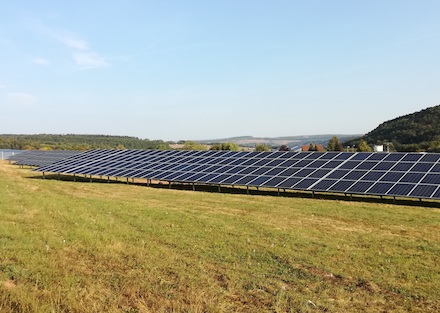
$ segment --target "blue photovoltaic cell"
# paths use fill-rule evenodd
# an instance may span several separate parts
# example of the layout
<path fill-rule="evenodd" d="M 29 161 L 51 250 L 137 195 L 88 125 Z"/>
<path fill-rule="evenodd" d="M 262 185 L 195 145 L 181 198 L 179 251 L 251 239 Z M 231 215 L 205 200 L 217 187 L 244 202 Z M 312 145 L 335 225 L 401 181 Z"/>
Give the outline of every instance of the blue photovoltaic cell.
<path fill-rule="evenodd" d="M 377 163 L 377 165 L 372 169 L 377 170 L 388 170 L 392 168 L 395 164 L 396 163 L 390 162 L 385 161 L 383 162 Z"/>
<path fill-rule="evenodd" d="M 348 174 L 344 176 L 344 180 L 358 180 L 368 172 L 364 171 L 354 170 L 348 173 Z"/>
<path fill-rule="evenodd" d="M 332 172 L 327 176 L 327 178 L 336 179 L 340 179 L 349 173 L 349 171 L 347 170 L 336 170 Z"/>
<path fill-rule="evenodd" d="M 407 161 L 414 162 L 418 161 L 422 156 L 422 154 L 408 154 L 404 156 L 401 160 L 403 162 Z"/>
<path fill-rule="evenodd" d="M 314 190 L 321 191 L 325 191 L 329 188 L 334 184 L 338 181 L 337 180 L 325 179 L 317 183 L 313 188 Z"/>
<path fill-rule="evenodd" d="M 330 160 L 336 157 L 339 153 L 340 152 L 326 152 L 328 153 L 324 153 L 322 157 L 319 159 L 326 160 Z"/>
<path fill-rule="evenodd" d="M 411 191 L 414 187 L 414 185 L 410 184 L 405 184 L 399 183 L 395 185 L 389 190 L 387 194 L 389 195 L 398 196 L 407 196 Z"/>
<path fill-rule="evenodd" d="M 390 189 L 391 189 L 394 184 L 393 183 L 381 182 L 376 182 L 368 191 L 368 193 L 371 194 L 385 195 L 388 191 Z"/>
<path fill-rule="evenodd" d="M 270 167 L 261 167 L 256 170 L 257 171 L 252 172 L 252 174 L 257 175 L 261 175 L 265 173 L 270 170 Z"/>
<path fill-rule="evenodd" d="M 434 163 L 439 161 L 440 159 L 440 154 L 424 154 L 420 161 L 423 162 L 429 162 Z"/>
<path fill-rule="evenodd" d="M 233 175 L 229 177 L 228 178 L 223 180 L 222 183 L 227 184 L 233 184 L 237 181 L 243 178 L 245 176 L 241 175 Z"/>
<path fill-rule="evenodd" d="M 284 159 L 274 159 L 276 160 L 271 160 L 267 165 L 267 166 L 271 166 L 272 167 L 280 165 L 281 163 L 287 161 Z"/>
<path fill-rule="evenodd" d="M 310 178 L 322 178 L 326 175 L 332 170 L 329 169 L 319 169 L 309 175 Z"/>
<path fill-rule="evenodd" d="M 263 186 L 270 187 L 277 187 L 282 181 L 286 180 L 286 177 L 275 177 L 271 179 L 262 184 Z"/>
<path fill-rule="evenodd" d="M 277 187 L 282 188 L 290 188 L 301 180 L 300 178 L 291 177 L 281 182 Z"/>
<path fill-rule="evenodd" d="M 258 166 L 264 166 L 268 164 L 270 161 L 271 163 L 271 159 L 262 159 L 258 161 L 253 165 Z"/>
<path fill-rule="evenodd" d="M 388 155 L 387 153 L 387 157 L 383 160 L 389 161 L 393 161 L 395 162 L 400 160 L 406 155 L 399 153 L 391 154 L 390 152 Z"/>
<path fill-rule="evenodd" d="M 419 182 L 423 177 L 426 174 L 420 173 L 407 173 L 402 177 L 400 181 L 403 182 L 413 183 L 415 184 Z"/>
<path fill-rule="evenodd" d="M 364 193 L 375 183 L 373 182 L 364 182 L 360 181 L 358 182 L 357 182 L 353 185 L 347 190 L 347 193 Z"/>
<path fill-rule="evenodd" d="M 211 183 L 220 183 L 224 180 L 228 178 L 231 175 L 225 174 L 222 174 L 218 175 L 212 179 L 207 182 Z"/>
<path fill-rule="evenodd" d="M 430 172 L 435 173 L 440 173 L 440 164 L 435 164 L 430 170 Z"/>
<path fill-rule="evenodd" d="M 377 161 L 382 160 L 388 155 L 384 153 L 372 153 L 368 159 L 369 160 L 375 160 Z"/>
<path fill-rule="evenodd" d="M 343 161 L 341 160 L 332 160 L 330 161 L 324 165 L 323 166 L 322 168 L 328 168 L 333 169 L 338 167 L 339 165 L 343 163 Z"/>
<path fill-rule="evenodd" d="M 251 175 L 247 176 L 246 176 L 239 180 L 235 182 L 235 184 L 240 185 L 246 185 L 253 180 L 257 178 L 257 176 Z"/>
<path fill-rule="evenodd" d="M 400 171 L 405 172 L 409 170 L 410 168 L 414 166 L 414 163 L 403 162 L 399 162 L 401 163 L 397 163 L 394 167 L 391 168 L 392 171 Z"/>
<path fill-rule="evenodd" d="M 279 165 L 282 167 L 290 167 L 298 163 L 299 162 L 298 160 L 288 159 L 289 160 L 284 160 L 286 161 Z"/>
<path fill-rule="evenodd" d="M 432 163 L 416 163 L 411 169 L 410 171 L 413 172 L 428 172 L 429 170 L 433 165 Z"/>
<path fill-rule="evenodd" d="M 428 174 L 422 179 L 421 183 L 432 184 L 440 185 L 440 174 Z"/>
<path fill-rule="evenodd" d="M 398 182 L 404 175 L 404 173 L 402 172 L 388 172 L 380 178 L 380 182 L 381 181 Z"/>
<path fill-rule="evenodd" d="M 257 167 L 248 167 L 244 168 L 241 172 L 240 170 L 240 174 L 249 174 L 253 172 L 259 168 Z"/>
<path fill-rule="evenodd" d="M 266 175 L 275 176 L 279 174 L 285 170 L 285 168 L 274 168 L 270 170 L 266 173 Z"/>
<path fill-rule="evenodd" d="M 387 172 L 381 171 L 370 171 L 372 172 L 369 172 L 364 176 L 360 179 L 363 181 L 377 181 Z"/>
<path fill-rule="evenodd" d="M 299 168 L 290 168 L 286 169 L 278 175 L 281 176 L 288 177 L 293 175 L 301 169 Z"/>
<path fill-rule="evenodd" d="M 356 181 L 348 181 L 342 180 L 344 181 L 339 181 L 328 189 L 328 191 L 342 192 L 346 192 L 346 190 L 350 188 L 355 182 Z"/>
<path fill-rule="evenodd" d="M 420 184 L 415 187 L 415 188 L 411 193 L 409 196 L 414 197 L 420 197 L 427 198 L 431 197 L 431 196 L 438 187 L 439 186 L 427 185 L 422 185 Z"/>
<path fill-rule="evenodd" d="M 360 164 L 355 168 L 358 170 L 369 170 L 373 168 L 377 163 L 376 162 L 368 161 L 364 161 L 364 162 Z"/>
<path fill-rule="evenodd" d="M 341 159 L 346 160 L 353 156 L 353 154 L 348 152 L 343 152 L 339 154 L 333 159 Z"/>
<path fill-rule="evenodd" d="M 294 185 L 294 188 L 297 189 L 304 190 L 308 188 L 318 181 L 317 179 L 312 179 L 306 178 Z"/>
<path fill-rule="evenodd" d="M 210 173 L 208 174 L 204 175 L 206 176 L 199 177 L 199 181 L 204 183 L 208 183 L 209 182 L 220 174 L 216 173 Z"/>
<path fill-rule="evenodd" d="M 295 167 L 304 167 L 311 163 L 312 161 L 313 160 L 304 159 L 306 160 L 302 160 L 295 164 Z"/>
<path fill-rule="evenodd" d="M 342 169 L 346 169 L 348 170 L 353 169 L 359 165 L 361 163 L 358 161 L 348 161 L 346 162 L 342 164 L 341 164 L 339 168 Z"/>
<path fill-rule="evenodd" d="M 352 160 L 356 160 L 360 161 L 365 160 L 372 155 L 370 154 L 372 153 L 365 153 L 359 152 L 361 153 L 357 153 L 350 159 Z"/>
<path fill-rule="evenodd" d="M 329 161 L 323 160 L 317 160 L 308 165 L 309 168 L 319 168 L 323 166 L 324 164 L 328 162 Z"/>
<path fill-rule="evenodd" d="M 305 177 L 309 175 L 316 170 L 312 169 L 309 169 L 307 168 L 305 169 L 300 170 L 293 175 L 296 177 Z"/>
<path fill-rule="evenodd" d="M 434 198 L 439 199 L 440 197 L 440 188 L 436 188 L 438 189 L 432 194 L 432 198 Z"/>

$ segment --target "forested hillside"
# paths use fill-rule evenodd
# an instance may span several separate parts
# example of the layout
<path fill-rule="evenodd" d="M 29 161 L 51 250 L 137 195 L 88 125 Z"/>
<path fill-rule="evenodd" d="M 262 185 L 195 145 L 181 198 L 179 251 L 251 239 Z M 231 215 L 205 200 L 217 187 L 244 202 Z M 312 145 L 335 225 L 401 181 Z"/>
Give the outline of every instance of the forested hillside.
<path fill-rule="evenodd" d="M 112 149 L 170 149 L 169 144 L 161 140 L 156 140 L 140 139 L 135 137 L 123 136 L 89 135 L 75 135 L 71 134 L 63 135 L 41 134 L 35 135 L 13 135 L 5 134 L 0 136 L 0 149 L 37 150 L 83 150 L 105 148 Z"/>
<path fill-rule="evenodd" d="M 352 141 L 350 143 L 355 144 L 363 139 L 370 144 L 383 144 L 387 142 L 392 142 L 391 148 L 396 151 L 433 152 L 440 152 L 440 105 L 390 120 L 383 123 L 373 130 L 362 137 Z"/>

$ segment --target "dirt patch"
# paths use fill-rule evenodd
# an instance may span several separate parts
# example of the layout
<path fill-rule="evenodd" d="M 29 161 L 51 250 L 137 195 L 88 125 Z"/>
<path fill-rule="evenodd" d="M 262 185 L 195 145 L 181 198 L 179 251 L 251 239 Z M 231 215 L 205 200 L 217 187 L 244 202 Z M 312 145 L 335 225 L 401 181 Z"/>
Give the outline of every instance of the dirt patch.
<path fill-rule="evenodd" d="M 9 280 L 2 282 L 2 285 L 7 289 L 13 289 L 17 287 L 16 283 L 12 280 Z"/>

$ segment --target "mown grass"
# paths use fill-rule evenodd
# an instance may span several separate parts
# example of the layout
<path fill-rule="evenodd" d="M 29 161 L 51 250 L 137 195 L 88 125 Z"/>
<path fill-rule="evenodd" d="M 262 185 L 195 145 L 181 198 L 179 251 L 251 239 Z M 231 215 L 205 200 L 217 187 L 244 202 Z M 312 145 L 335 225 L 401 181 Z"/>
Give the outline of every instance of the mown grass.
<path fill-rule="evenodd" d="M 76 182 L 35 179 L 36 173 L 0 162 L 0 312 L 439 312 L 440 306 L 440 210 L 433 208 L 346 201 L 199 192 L 151 188 L 135 185 Z"/>

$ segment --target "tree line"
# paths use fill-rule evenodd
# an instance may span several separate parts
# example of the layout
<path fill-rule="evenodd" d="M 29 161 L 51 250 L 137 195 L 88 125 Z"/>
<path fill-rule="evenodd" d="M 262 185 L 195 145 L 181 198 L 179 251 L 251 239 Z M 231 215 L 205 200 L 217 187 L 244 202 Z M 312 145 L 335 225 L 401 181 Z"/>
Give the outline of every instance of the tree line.
<path fill-rule="evenodd" d="M 0 135 L 0 149 L 33 150 L 78 150 L 101 149 L 171 149 L 169 143 L 159 140 L 140 139 L 136 137 L 124 136 L 90 135 L 75 135 L 71 134 L 63 135 L 41 134 L 35 135 L 6 135 Z"/>

